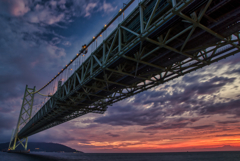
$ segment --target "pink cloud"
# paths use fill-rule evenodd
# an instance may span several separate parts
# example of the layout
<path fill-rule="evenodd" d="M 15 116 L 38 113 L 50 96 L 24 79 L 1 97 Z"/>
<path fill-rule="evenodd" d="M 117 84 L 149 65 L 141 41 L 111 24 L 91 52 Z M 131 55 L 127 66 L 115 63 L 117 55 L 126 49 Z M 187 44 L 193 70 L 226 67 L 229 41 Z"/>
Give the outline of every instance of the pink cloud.
<path fill-rule="evenodd" d="M 50 25 L 57 24 L 55 23 L 61 22 L 65 20 L 65 15 L 66 14 L 62 13 L 55 12 L 55 10 L 50 8 L 47 6 L 43 6 L 39 4 L 37 4 L 34 9 L 31 13 L 27 15 L 27 20 L 33 23 L 42 23 Z M 55 3 L 52 2 L 51 5 L 54 9 Z"/>
<path fill-rule="evenodd" d="M 108 13 L 116 10 L 117 6 L 115 7 L 113 7 L 110 3 L 106 3 L 106 1 L 104 0 L 103 5 L 102 7 L 105 13 Z"/>
<path fill-rule="evenodd" d="M 24 0 L 14 0 L 14 2 L 11 1 L 11 5 L 12 5 L 10 9 L 11 14 L 15 16 L 22 16 L 27 13 L 30 9 L 28 6 L 27 2 Z M 9 1 L 8 3 L 10 3 Z"/>
<path fill-rule="evenodd" d="M 84 17 L 87 17 L 91 15 L 90 11 L 91 13 L 92 11 L 97 5 L 97 3 L 90 3 L 88 4 L 87 5 L 85 9 L 85 13 L 86 12 Z"/>

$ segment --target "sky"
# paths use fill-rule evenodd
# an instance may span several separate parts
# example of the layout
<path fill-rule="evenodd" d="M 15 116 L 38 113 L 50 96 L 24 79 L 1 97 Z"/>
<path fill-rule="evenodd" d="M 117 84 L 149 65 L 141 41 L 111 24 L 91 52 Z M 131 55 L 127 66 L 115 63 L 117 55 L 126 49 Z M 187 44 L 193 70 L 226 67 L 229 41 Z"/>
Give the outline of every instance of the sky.
<path fill-rule="evenodd" d="M 240 80 L 240 53 L 171 81 L 148 90 L 109 106 L 107 111 L 103 114 L 88 114 L 29 137 L 29 141 L 40 142 L 39 141 L 60 143 L 84 152 L 97 153 L 128 152 L 162 152 L 185 151 L 207 151 L 240 150 L 240 94 L 239 90 Z M 78 52 L 83 44 L 88 43 L 119 10 L 125 1 L 109 0 L 0 0 L 0 101 L 0 143 L 9 142 L 12 130 L 16 125 L 26 84 L 30 87 L 36 86 L 38 90 L 55 76 Z M 140 1 L 136 0 L 126 13 L 131 11 Z M 118 19 L 108 30 L 108 35 L 117 25 Z"/>

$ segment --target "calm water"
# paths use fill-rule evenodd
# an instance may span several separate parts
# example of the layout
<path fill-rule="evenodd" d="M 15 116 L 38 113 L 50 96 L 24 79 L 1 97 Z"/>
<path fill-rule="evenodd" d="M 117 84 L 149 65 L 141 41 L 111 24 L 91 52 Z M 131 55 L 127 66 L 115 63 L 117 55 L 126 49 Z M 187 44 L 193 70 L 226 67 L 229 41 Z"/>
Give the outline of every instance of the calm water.
<path fill-rule="evenodd" d="M 90 153 L 92 154 L 70 153 L 50 153 L 42 152 L 44 153 L 36 152 L 32 152 L 29 154 L 16 154 L 10 153 L 0 152 L 0 161 L 240 161 L 240 152 L 196 152 L 174 153 L 141 153 L 135 154 L 137 153 L 118 154 L 120 153 L 114 154 L 96 154 Z"/>

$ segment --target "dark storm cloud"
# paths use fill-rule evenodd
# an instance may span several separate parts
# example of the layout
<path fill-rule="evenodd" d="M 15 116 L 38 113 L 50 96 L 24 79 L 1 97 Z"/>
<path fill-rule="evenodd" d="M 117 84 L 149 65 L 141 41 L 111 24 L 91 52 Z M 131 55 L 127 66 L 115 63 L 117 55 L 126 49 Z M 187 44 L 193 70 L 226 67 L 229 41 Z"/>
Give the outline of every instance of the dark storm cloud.
<path fill-rule="evenodd" d="M 226 124 L 235 123 L 239 123 L 240 121 L 236 120 L 231 120 L 227 121 L 217 121 L 218 124 Z"/>
<path fill-rule="evenodd" d="M 84 127 L 78 127 L 78 129 L 90 129 L 94 128 L 99 127 L 99 124 L 91 124 L 89 125 L 88 125 Z"/>
<path fill-rule="evenodd" d="M 55 33 L 60 29 L 65 30 L 74 21 L 74 17 L 81 16 L 90 18 L 93 13 L 103 11 L 107 14 L 116 8 L 105 1 L 91 0 L 88 1 L 82 0 L 77 1 L 73 0 L 68 1 L 42 0 L 35 1 L 31 0 L 14 0 L 10 1 L 0 0 L 0 51 L 0 121 L 1 141 L 10 139 L 11 131 L 10 129 L 16 125 L 25 86 L 27 84 L 31 87 L 35 85 L 39 88 L 51 79 L 62 67 L 68 61 L 67 57 L 72 57 L 67 51 L 66 46 L 71 46 L 68 38 L 62 36 L 61 32 Z M 187 75 L 183 77 L 182 82 L 175 82 L 170 85 L 163 85 L 162 89 L 158 91 L 146 91 L 136 95 L 134 101 L 126 103 L 126 100 L 109 107 L 105 115 L 94 120 L 86 120 L 82 122 L 90 124 L 84 127 L 71 126 L 72 129 L 78 131 L 76 129 L 93 131 L 97 128 L 106 124 L 116 126 L 126 126 L 139 125 L 144 126 L 142 130 L 152 135 L 159 130 L 177 129 L 189 127 L 193 129 L 207 129 L 215 126 L 212 125 L 195 126 L 190 127 L 193 123 L 201 119 L 201 116 L 216 114 L 232 114 L 240 117 L 239 101 L 229 100 L 225 103 L 214 103 L 214 100 L 204 100 L 204 97 L 199 100 L 198 96 L 209 95 L 216 95 L 221 88 L 227 84 L 231 84 L 236 79 L 218 76 L 214 77 L 213 73 L 203 75 Z M 30 137 L 30 140 L 35 141 L 58 142 L 64 143 L 73 141 L 88 144 L 93 140 L 83 139 L 81 137 L 82 133 L 68 130 L 70 123 L 62 126 L 50 129 Z M 113 137 L 123 137 L 113 132 L 104 131 L 103 135 Z M 183 118 L 183 114 L 187 112 L 194 118 Z M 237 59 L 231 58 L 230 62 L 234 63 L 238 63 L 239 57 Z M 230 74 L 234 74 L 238 73 L 239 69 L 233 69 Z M 125 143 L 119 146 L 136 145 L 136 144 Z M 178 119 L 171 119 L 167 116 L 181 117 Z M 221 121 L 217 123 L 222 124 L 234 123 Z M 169 88 L 173 88 L 172 92 L 167 91 Z M 205 77 L 205 83 L 199 80 L 204 80 Z M 223 67 L 219 64 L 218 68 Z M 79 44 L 77 44 L 78 51 Z M 192 115 L 193 113 L 198 115 Z"/>
<path fill-rule="evenodd" d="M 109 132 L 105 134 L 109 135 L 107 136 L 115 137 L 119 137 L 121 135 L 115 134 L 113 134 Z"/>
<path fill-rule="evenodd" d="M 227 72 L 227 74 L 238 74 L 239 76 L 240 72 L 240 69 L 234 69 L 232 70 Z"/>
<path fill-rule="evenodd" d="M 154 124 L 157 122 L 161 121 L 163 118 L 162 118 L 165 114 L 162 110 L 161 112 L 161 108 L 156 108 L 142 109 L 138 109 L 130 105 L 127 105 L 123 107 L 121 106 L 117 106 L 109 108 L 107 114 L 108 112 L 107 116 L 97 118 L 96 120 L 95 118 L 95 122 L 103 124 L 118 125 L 122 126 L 137 125 L 149 125 Z M 116 112 L 115 110 L 116 108 Z"/>
<path fill-rule="evenodd" d="M 38 136 L 33 136 L 35 135 L 31 136 L 30 142 L 31 141 L 38 142 L 42 142 L 44 139 L 44 142 L 56 142 L 65 143 L 71 141 L 76 141 L 76 138 L 75 138 L 70 135 L 68 135 L 61 133 L 57 132 L 59 133 L 55 134 L 47 133 L 47 135 L 36 134 L 34 134 Z M 54 130 L 51 130 L 51 132 L 54 132 Z"/>
<path fill-rule="evenodd" d="M 216 111 L 220 112 L 218 106 L 221 104 L 214 104 L 212 100 L 204 101 L 204 96 L 202 99 L 196 98 L 200 95 L 208 94 L 212 94 L 218 92 L 221 88 L 227 84 L 231 84 L 236 78 L 214 77 L 204 82 L 200 82 L 199 79 L 203 76 L 194 76 L 193 78 L 189 77 L 185 80 L 190 80 L 191 84 L 187 85 L 185 82 L 181 83 L 178 82 L 174 85 L 183 89 L 182 91 L 174 90 L 170 93 L 165 90 L 159 91 L 147 91 L 139 94 L 135 96 L 133 103 L 123 104 L 116 105 L 108 109 L 106 116 L 100 117 L 94 120 L 95 122 L 103 124 L 116 125 L 123 126 L 140 125 L 145 126 L 149 125 L 156 124 L 161 121 L 164 121 L 166 116 L 181 116 L 183 113 L 188 112 L 192 113 L 194 112 L 200 115 L 207 115 L 216 110 Z M 167 129 L 185 127 L 188 123 L 171 123 L 173 124 L 162 125 L 158 127 L 151 127 L 152 128 Z M 152 102 L 154 104 L 148 108 L 143 108 L 143 105 L 151 105 Z M 224 104 L 225 103 L 221 103 L 224 108 L 226 108 Z M 160 89 L 165 89 L 164 86 Z M 215 106 L 218 109 L 214 109 Z"/>
<path fill-rule="evenodd" d="M 219 77 L 215 77 L 209 80 L 210 81 L 205 82 L 200 85 L 196 87 L 191 87 L 199 92 L 197 93 L 199 94 L 211 94 L 216 92 L 221 88 L 228 83 L 232 83 L 236 78 L 231 78 Z"/>
<path fill-rule="evenodd" d="M 224 103 L 217 103 L 210 105 L 206 106 L 199 110 L 199 114 L 204 115 L 221 114 L 232 114 L 238 116 L 240 116 L 240 100 L 231 100 L 231 101 Z"/>
<path fill-rule="evenodd" d="M 12 129 L 12 127 L 16 125 L 17 123 L 16 124 L 17 119 L 16 118 L 12 118 L 14 117 L 10 114 L 2 114 L 1 112 L 0 117 L 0 131 L 4 130 L 5 129 L 9 129 L 7 130 Z"/>
<path fill-rule="evenodd" d="M 77 133 L 76 132 L 75 130 L 81 129 L 74 126 L 71 122 L 67 122 L 65 123 L 41 132 L 37 134 L 35 134 L 30 137 L 30 141 L 37 142 L 43 142 L 41 141 L 48 142 L 52 142 L 65 143 L 73 141 L 76 142 L 80 142 L 86 144 L 87 144 L 91 141 L 90 140 L 83 138 L 83 137 L 81 132 Z"/>
<path fill-rule="evenodd" d="M 203 126 L 199 126 L 189 127 L 196 130 L 200 129 L 204 129 L 213 128 L 215 126 L 213 125 L 201 125 Z"/>
<path fill-rule="evenodd" d="M 222 135 L 215 135 L 216 137 L 220 137 L 233 136 L 240 136 L 240 134 L 224 134 Z"/>
<path fill-rule="evenodd" d="M 52 51 L 53 57 L 57 51 L 59 53 L 55 55 L 63 54 L 63 50 L 59 52 L 58 47 L 47 44 L 44 40 L 38 39 L 38 41 L 25 39 L 26 34 L 21 34 L 28 31 L 30 35 L 31 34 L 38 30 L 40 32 L 41 30 L 36 26 L 29 24 L 23 22 L 21 25 L 19 24 L 21 20 L 17 18 L 12 18 L 12 20 L 8 20 L 0 15 L 1 24 L 0 25 L 1 29 L 0 34 L 1 38 L 0 40 L 1 44 L 0 47 L 1 51 L 0 55 L 1 59 L 0 60 L 1 64 L 0 69 L 0 90 L 2 91 L 0 95 L 0 101 L 19 97 L 23 95 L 23 93 L 26 83 L 33 87 L 33 83 L 38 86 L 44 85 L 42 82 L 47 82 L 47 80 L 43 73 L 38 71 L 44 71 L 50 75 L 54 75 L 48 67 L 53 63 L 45 58 L 48 54 L 47 50 Z M 51 59 L 51 55 L 49 58 Z"/>
<path fill-rule="evenodd" d="M 190 83 L 198 83 L 199 81 L 199 79 L 203 78 L 199 75 L 185 75 L 182 79 L 183 82 Z M 212 77 L 215 75 L 211 74 L 205 74 L 204 77 Z"/>
<path fill-rule="evenodd" d="M 1 51 L 0 56 L 0 90 L 5 92 L 0 93 L 0 101 L 5 99 L 19 97 L 24 89 L 26 84 L 39 87 L 43 85 L 62 68 L 62 64 L 65 64 L 66 60 L 64 58 L 66 55 L 65 49 L 58 45 L 62 42 L 66 44 L 65 38 L 48 28 L 52 26 L 58 26 L 62 24 L 66 25 L 70 23 L 74 17 L 79 16 L 91 15 L 95 8 L 100 8 L 97 12 L 105 10 L 106 8 L 110 9 L 107 12 L 113 8 L 111 4 L 94 0 L 87 2 L 83 0 L 77 1 L 58 1 L 52 0 L 44 1 L 40 0 L 36 1 L 30 0 L 18 0 L 6 1 L 0 0 L 0 29 L 1 27 L 0 36 L 0 47 Z"/>
<path fill-rule="evenodd" d="M 140 103 L 147 104 L 152 102 L 156 104 L 156 103 L 160 103 L 162 104 L 167 101 L 170 101 L 172 105 L 173 104 L 178 104 L 182 102 L 186 102 L 190 101 L 191 103 L 196 104 L 197 102 L 196 96 L 200 95 L 216 93 L 217 92 L 225 85 L 229 83 L 231 83 L 236 79 L 234 78 L 218 77 L 214 77 L 205 82 L 199 82 L 199 79 L 203 76 L 193 76 L 193 79 L 188 76 L 185 80 L 190 80 L 191 84 L 190 85 L 186 85 L 183 80 L 183 83 L 177 83 L 173 86 L 184 89 L 183 93 L 182 91 L 174 90 L 172 95 L 166 91 L 147 91 L 138 95 L 135 100 L 136 103 Z M 155 100 L 151 100 L 151 98 L 155 98 L 154 97 L 158 98 Z"/>
<path fill-rule="evenodd" d="M 145 130 L 161 130 L 172 129 L 185 128 L 186 126 L 191 124 L 199 120 L 201 118 L 195 118 L 191 119 L 185 118 L 180 118 L 176 119 L 168 119 L 167 122 L 161 123 L 161 125 L 149 126 L 142 129 Z"/>
<path fill-rule="evenodd" d="M 183 128 L 189 123 L 176 123 L 174 124 L 165 124 L 161 125 L 151 126 L 145 128 L 142 130 L 158 130 L 173 129 L 179 128 Z"/>
<path fill-rule="evenodd" d="M 215 93 L 215 94 L 224 86 L 229 83 L 230 85 L 235 79 L 235 78 L 215 77 L 212 78 L 205 82 L 201 82 L 197 81 L 194 82 L 189 85 L 187 85 L 183 82 L 182 84 L 178 84 L 178 87 L 182 88 L 184 90 L 180 92 L 176 90 L 173 91 L 172 94 L 166 93 L 164 97 L 160 97 L 157 101 L 162 102 L 167 101 L 171 102 L 168 104 L 172 105 L 175 105 L 176 109 L 175 113 L 172 113 L 172 115 L 179 115 L 186 111 L 190 111 L 199 109 L 200 107 L 205 106 L 209 104 L 209 102 L 202 100 L 206 97 L 202 97 L 202 99 L 196 98 L 200 95 L 209 95 Z M 179 105 L 180 103 L 184 103 L 184 107 Z M 196 77 L 193 79 L 198 80 Z M 192 108 L 189 106 L 192 105 Z M 200 80 L 201 76 L 199 76 Z"/>
<path fill-rule="evenodd" d="M 197 81 L 203 76 L 194 76 L 193 79 L 189 78 L 185 78 L 185 80 L 195 80 L 193 81 L 188 81 L 192 83 L 193 84 L 182 86 L 186 89 L 185 90 L 184 94 L 193 94 L 195 93 L 199 95 L 207 94 L 211 94 L 216 92 L 220 89 L 225 85 L 229 83 L 232 83 L 236 78 L 218 77 L 216 76 L 210 79 L 205 82 L 201 82 Z"/>
<path fill-rule="evenodd" d="M 69 38 L 62 36 L 62 33 L 56 33 L 54 29 L 66 29 L 76 17 L 81 16 L 91 17 L 92 13 L 108 10 L 108 12 L 114 8 L 110 3 L 102 2 L 95 0 L 88 1 L 82 0 L 77 1 L 39 0 L 12 0 L 10 1 L 0 0 L 0 51 L 0 118 L 0 123 L 1 139 L 3 139 L 3 132 L 7 132 L 6 136 L 9 135 L 9 139 L 11 135 L 11 129 L 16 126 L 17 120 L 19 113 L 26 84 L 28 84 L 30 88 L 34 86 L 38 89 L 51 79 L 71 58 L 66 57 L 72 57 L 71 53 L 67 55 L 66 46 L 69 47 L 71 44 Z M 55 141 L 65 141 L 60 138 L 66 139 L 67 135 L 61 134 L 63 137 L 56 137 L 52 134 L 48 135 Z M 37 138 L 39 142 L 49 137 L 47 136 Z M 41 102 L 39 98 L 35 98 L 35 102 Z M 73 51 L 75 56 L 77 51 Z M 74 139 L 69 137 L 70 140 Z"/>

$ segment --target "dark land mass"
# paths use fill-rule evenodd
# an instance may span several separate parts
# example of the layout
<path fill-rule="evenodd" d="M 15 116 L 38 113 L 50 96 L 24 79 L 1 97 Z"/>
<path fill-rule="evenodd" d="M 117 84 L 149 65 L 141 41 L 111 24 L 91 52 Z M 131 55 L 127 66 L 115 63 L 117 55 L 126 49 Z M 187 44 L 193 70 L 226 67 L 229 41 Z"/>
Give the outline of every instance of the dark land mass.
<path fill-rule="evenodd" d="M 29 142 L 28 144 L 28 148 L 26 148 L 31 150 L 29 151 L 37 151 L 54 152 L 81 152 L 76 150 L 61 144 L 56 143 L 52 143 L 36 142 Z M 0 143 L 0 151 L 7 150 L 9 146 L 9 142 L 7 143 Z M 18 150 L 24 150 L 22 146 L 20 145 L 15 149 Z"/>

